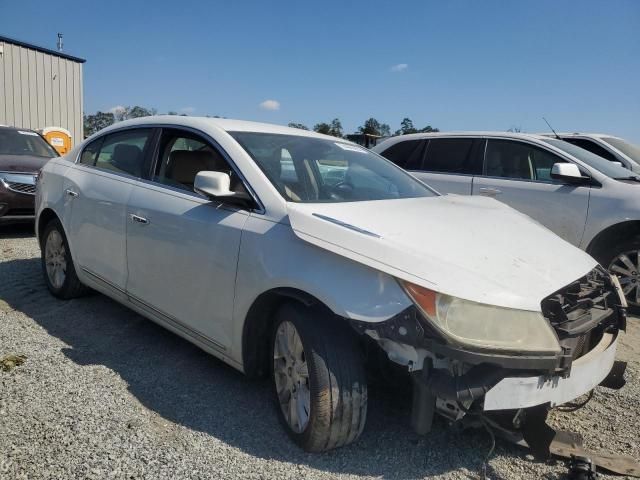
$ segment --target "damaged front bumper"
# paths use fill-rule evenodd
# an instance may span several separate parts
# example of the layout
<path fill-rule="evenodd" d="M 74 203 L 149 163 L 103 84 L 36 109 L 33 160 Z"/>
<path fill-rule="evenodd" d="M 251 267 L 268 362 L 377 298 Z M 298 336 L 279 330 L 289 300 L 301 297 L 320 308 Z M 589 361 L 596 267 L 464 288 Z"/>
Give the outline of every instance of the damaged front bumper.
<path fill-rule="evenodd" d="M 544 375 L 534 376 L 516 376 L 503 378 L 485 394 L 483 404 L 483 411 L 519 409 L 548 404 L 552 407 L 566 403 L 593 389 L 607 377 L 614 364 L 618 338 L 618 334 L 605 333 L 598 344 L 589 352 L 573 362 L 571 372 L 568 377 Z"/>
<path fill-rule="evenodd" d="M 541 306 L 542 312 L 556 332 L 561 348 L 557 354 L 529 354 L 480 351 L 447 342 L 415 307 L 410 307 L 391 319 L 377 324 L 351 321 L 355 329 L 374 340 L 390 360 L 407 368 L 414 380 L 414 418 L 421 418 L 414 427 L 417 431 L 428 431 L 433 413 L 437 411 L 452 420 L 459 420 L 471 411 L 478 413 L 500 410 L 518 410 L 540 405 L 559 405 L 570 401 L 590 391 L 607 377 L 614 364 L 619 331 L 626 328 L 625 302 L 618 285 L 600 266 L 587 275 L 544 299 Z"/>

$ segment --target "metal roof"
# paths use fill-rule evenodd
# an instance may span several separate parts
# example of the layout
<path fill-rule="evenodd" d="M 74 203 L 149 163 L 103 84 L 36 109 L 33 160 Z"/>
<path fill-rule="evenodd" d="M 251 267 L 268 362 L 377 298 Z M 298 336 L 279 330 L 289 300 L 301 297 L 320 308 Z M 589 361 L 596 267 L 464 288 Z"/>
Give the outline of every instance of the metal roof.
<path fill-rule="evenodd" d="M 31 49 L 48 54 L 80 63 L 84 63 L 87 61 L 82 58 L 73 56 L 54 50 L 49 49 L 25 42 L 0 35 L 0 42 L 10 43 L 22 47 Z"/>

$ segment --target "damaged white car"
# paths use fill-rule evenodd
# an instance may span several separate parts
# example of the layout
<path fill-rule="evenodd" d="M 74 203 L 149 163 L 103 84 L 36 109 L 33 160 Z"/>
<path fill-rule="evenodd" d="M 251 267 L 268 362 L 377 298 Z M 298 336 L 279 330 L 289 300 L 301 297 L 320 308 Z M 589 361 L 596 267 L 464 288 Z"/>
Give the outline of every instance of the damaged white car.
<path fill-rule="evenodd" d="M 383 356 L 396 367 L 386 370 L 414 378 L 413 427 L 422 434 L 428 431 L 435 412 L 457 421 L 470 413 L 485 416 L 494 411 L 507 413 L 515 428 L 529 407 L 563 404 L 595 388 L 612 370 L 619 331 L 625 328 L 624 300 L 615 281 L 591 257 L 511 208 L 489 198 L 441 196 L 384 158 L 343 140 L 296 129 L 241 121 L 171 116 L 121 122 L 94 135 L 65 156 L 47 163 L 37 181 L 37 232 L 41 246 L 44 277 L 51 293 L 65 300 L 81 294 L 90 287 L 117 300 L 251 376 L 271 374 L 280 417 L 293 440 L 308 451 L 324 451 L 353 442 L 363 430 L 367 413 L 367 369 Z"/>

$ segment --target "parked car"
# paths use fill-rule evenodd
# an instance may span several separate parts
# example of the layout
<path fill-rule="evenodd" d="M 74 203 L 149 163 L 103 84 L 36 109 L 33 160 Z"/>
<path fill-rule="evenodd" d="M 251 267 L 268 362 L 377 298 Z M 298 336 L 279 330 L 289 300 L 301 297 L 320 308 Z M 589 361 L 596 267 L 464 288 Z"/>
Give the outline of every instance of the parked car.
<path fill-rule="evenodd" d="M 640 146 L 635 145 L 621 138 L 605 134 L 581 133 L 560 133 L 558 134 L 544 134 L 547 136 L 559 137 L 559 138 L 582 148 L 613 162 L 618 162 L 625 168 L 631 170 L 636 173 L 640 173 Z"/>
<path fill-rule="evenodd" d="M 533 218 L 567 241 L 591 254 L 610 272 L 618 276 L 630 305 L 637 309 L 640 305 L 640 205 L 637 200 L 640 193 L 640 177 L 631 171 L 570 143 L 542 135 L 493 132 L 462 132 L 406 135 L 391 138 L 373 149 L 395 163 L 411 171 L 414 175 L 442 193 L 493 197 Z"/>
<path fill-rule="evenodd" d="M 34 207 L 35 185 L 35 180 L 42 166 L 51 159 L 58 156 L 57 152 L 36 132 L 31 130 L 0 126 L 0 223 L 4 223 L 20 221 L 33 221 L 35 213 Z"/>
<path fill-rule="evenodd" d="M 280 418 L 293 440 L 308 451 L 324 451 L 353 442 L 364 428 L 367 411 L 367 366 L 382 355 L 415 380 L 414 429 L 427 432 L 435 410 L 451 418 L 567 402 L 599 385 L 612 368 L 620 329 L 624 329 L 624 299 L 615 282 L 592 258 L 523 215 L 493 199 L 441 196 L 389 161 L 345 140 L 287 127 L 222 119 L 161 116 L 123 122 L 103 130 L 44 168 L 37 183 L 37 233 L 41 247 L 44 279 L 51 293 L 64 300 L 94 288 L 183 337 L 250 376 L 270 373 Z"/>

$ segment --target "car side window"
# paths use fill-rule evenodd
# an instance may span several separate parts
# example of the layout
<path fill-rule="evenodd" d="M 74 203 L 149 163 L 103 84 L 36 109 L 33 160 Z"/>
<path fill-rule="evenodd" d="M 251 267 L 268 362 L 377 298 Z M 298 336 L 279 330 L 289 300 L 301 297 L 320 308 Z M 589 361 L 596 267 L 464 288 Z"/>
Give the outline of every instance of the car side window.
<path fill-rule="evenodd" d="M 527 143 L 504 140 L 493 140 L 489 139 L 486 150 L 485 159 L 485 172 L 487 176 L 552 182 L 550 174 L 553 163 L 566 163 L 563 159 L 545 150 Z"/>
<path fill-rule="evenodd" d="M 86 165 L 95 166 L 97 156 L 104 139 L 104 137 L 100 137 L 87 145 L 82 152 L 80 159 L 80 163 Z"/>
<path fill-rule="evenodd" d="M 186 191 L 192 192 L 196 175 L 201 171 L 217 171 L 229 174 L 231 179 L 231 191 L 246 191 L 241 181 L 221 153 L 204 139 L 190 132 L 174 129 L 163 129 L 158 150 L 158 156 L 156 160 L 153 181 Z"/>
<path fill-rule="evenodd" d="M 136 129 L 110 134 L 105 137 L 95 159 L 95 166 L 102 169 L 130 175 L 137 177 L 142 175 L 145 148 L 151 137 L 152 129 Z M 89 158 L 89 153 L 87 153 L 87 161 Z"/>
<path fill-rule="evenodd" d="M 402 168 L 409 170 L 420 170 L 422 167 L 422 158 L 424 147 L 428 140 L 404 140 L 393 145 L 380 154 Z"/>
<path fill-rule="evenodd" d="M 432 138 L 428 143 L 423 169 L 427 171 L 457 174 L 480 174 L 482 166 L 480 162 L 474 160 L 473 150 L 474 138 Z"/>
<path fill-rule="evenodd" d="M 562 139 L 569 143 L 571 143 L 590 152 L 608 160 L 614 162 L 619 162 L 619 159 L 615 157 L 615 155 L 596 143 L 590 140 L 584 139 L 567 137 Z"/>

